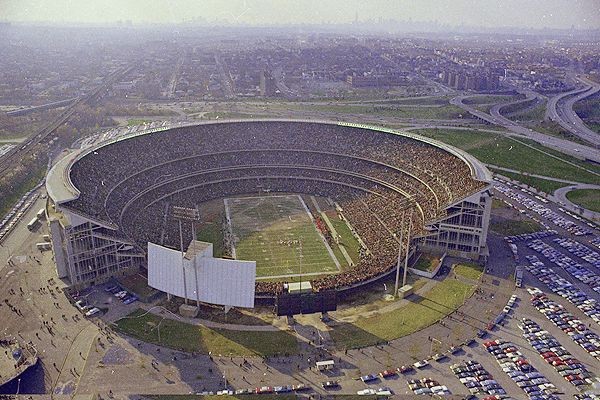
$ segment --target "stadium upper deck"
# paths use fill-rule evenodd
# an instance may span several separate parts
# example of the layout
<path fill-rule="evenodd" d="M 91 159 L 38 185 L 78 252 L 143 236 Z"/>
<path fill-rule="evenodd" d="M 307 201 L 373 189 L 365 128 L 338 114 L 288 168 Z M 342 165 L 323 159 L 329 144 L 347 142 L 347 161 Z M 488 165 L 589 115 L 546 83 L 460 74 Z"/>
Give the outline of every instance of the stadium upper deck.
<path fill-rule="evenodd" d="M 89 282 L 144 265 L 145 243 L 149 241 L 176 246 L 179 237 L 164 225 L 170 204 L 192 207 L 212 199 L 251 193 L 277 191 L 325 195 L 339 201 L 345 216 L 364 240 L 371 256 L 377 258 L 379 266 L 360 279 L 372 277 L 392 265 L 404 216 L 411 214 L 414 220 L 412 234 L 417 236 L 420 245 L 470 256 L 484 254 L 489 212 L 488 190 L 491 178 L 489 171 L 474 158 L 454 148 L 420 136 L 374 127 L 344 123 L 288 120 L 244 120 L 206 123 L 127 136 L 104 143 L 63 159 L 51 171 L 47 180 L 48 191 L 56 209 L 69 218 L 56 227 L 55 250 L 63 253 L 55 258 L 65 261 L 57 269 L 74 284 Z M 341 286 L 330 282 L 326 286 Z"/>

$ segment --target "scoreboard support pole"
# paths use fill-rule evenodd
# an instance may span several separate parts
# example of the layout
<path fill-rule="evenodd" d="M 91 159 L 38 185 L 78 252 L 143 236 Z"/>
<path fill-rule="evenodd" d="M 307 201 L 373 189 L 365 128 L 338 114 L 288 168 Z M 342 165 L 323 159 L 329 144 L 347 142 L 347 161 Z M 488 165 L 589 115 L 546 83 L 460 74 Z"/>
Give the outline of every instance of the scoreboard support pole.
<path fill-rule="evenodd" d="M 399 284 L 400 268 L 401 260 L 401 256 L 403 237 L 404 212 L 402 216 L 400 235 L 400 240 L 397 259 L 396 274 L 395 278 L 394 297 L 398 297 Z"/>

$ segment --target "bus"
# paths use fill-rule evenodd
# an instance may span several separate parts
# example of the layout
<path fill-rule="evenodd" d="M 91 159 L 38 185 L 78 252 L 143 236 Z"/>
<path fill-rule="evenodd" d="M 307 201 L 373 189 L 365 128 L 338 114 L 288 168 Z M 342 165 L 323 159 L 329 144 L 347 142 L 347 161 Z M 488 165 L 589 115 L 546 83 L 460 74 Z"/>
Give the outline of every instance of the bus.
<path fill-rule="evenodd" d="M 29 223 L 28 222 L 27 229 L 30 231 L 35 231 L 38 227 L 40 224 L 40 222 L 36 215 Z"/>

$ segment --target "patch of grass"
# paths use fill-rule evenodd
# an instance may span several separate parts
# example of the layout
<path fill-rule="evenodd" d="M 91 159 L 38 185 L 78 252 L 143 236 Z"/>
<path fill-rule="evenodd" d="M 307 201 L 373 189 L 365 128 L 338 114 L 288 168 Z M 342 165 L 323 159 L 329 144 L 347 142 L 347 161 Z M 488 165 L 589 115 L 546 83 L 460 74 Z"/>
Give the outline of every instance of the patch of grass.
<path fill-rule="evenodd" d="M 506 108 L 501 110 L 503 114 L 507 114 L 511 112 L 515 112 L 515 114 L 507 117 L 510 119 L 516 121 L 540 121 L 544 119 L 547 104 L 547 100 L 544 100 L 534 107 L 527 109 L 522 112 L 518 112 L 518 110 L 513 108 L 512 109 Z M 526 104 L 520 104 L 525 108 L 526 108 Z"/>
<path fill-rule="evenodd" d="M 532 124 L 526 125 L 536 131 L 552 136 L 557 137 L 577 143 L 587 145 L 589 145 L 589 143 L 574 135 L 559 124 L 555 122 L 551 121 L 543 121 L 530 125 Z"/>
<path fill-rule="evenodd" d="M 468 114 L 460 108 L 452 105 L 445 105 L 441 107 L 407 107 L 403 109 L 401 105 L 395 106 L 373 105 L 305 105 L 301 109 L 313 111 L 327 112 L 345 114 L 359 114 L 385 116 L 400 118 L 431 119 L 444 119 L 471 118 Z"/>
<path fill-rule="evenodd" d="M 198 229 L 196 233 L 197 240 L 212 243 L 213 245 L 213 253 L 214 257 L 223 257 L 224 247 L 223 233 L 219 222 L 210 222 L 208 223 L 203 223 Z"/>
<path fill-rule="evenodd" d="M 355 238 L 347 224 L 342 220 L 334 213 L 330 213 L 332 214 L 328 214 L 330 221 L 334 227 L 336 231 L 341 237 L 340 242 L 340 246 L 343 246 L 352 260 L 357 263 L 359 259 L 360 245 L 357 239 Z"/>
<path fill-rule="evenodd" d="M 412 105 L 444 105 L 449 104 L 449 97 L 416 97 L 414 98 L 406 98 L 391 100 L 387 100 L 385 103 L 403 105 L 401 104 Z"/>
<path fill-rule="evenodd" d="M 157 292 L 157 290 L 149 286 L 148 285 L 148 277 L 140 274 L 135 274 L 127 276 L 118 278 L 117 280 L 121 286 L 143 298 L 150 296 Z"/>
<path fill-rule="evenodd" d="M 298 344 L 295 337 L 285 331 L 238 331 L 219 329 L 211 329 L 182 322 L 148 313 L 144 310 L 138 309 L 126 317 L 115 322 L 117 330 L 139 340 L 187 352 L 199 352 L 205 354 L 209 352 L 216 355 L 233 356 L 268 356 L 298 353 Z M 159 322 L 160 324 L 160 341 L 158 340 Z"/>
<path fill-rule="evenodd" d="M 461 276 L 465 278 L 475 280 L 479 280 L 483 273 L 483 267 L 479 265 L 475 264 L 456 264 L 452 267 L 456 275 Z"/>
<path fill-rule="evenodd" d="M 127 125 L 129 126 L 140 125 L 146 123 L 151 122 L 151 121 L 143 119 L 128 119 L 127 121 Z"/>
<path fill-rule="evenodd" d="M 583 169 L 584 168 L 600 173 L 600 166 L 596 166 L 552 150 L 533 142 L 525 140 L 517 140 L 497 134 L 470 130 L 434 129 L 420 129 L 413 132 L 439 140 L 462 149 L 466 151 L 485 163 L 499 166 L 533 174 L 537 174 L 562 179 L 588 183 L 600 184 L 600 175 L 596 175 Z M 555 155 L 561 159 L 555 158 L 547 154 Z M 567 163 L 571 162 L 576 165 Z"/>
<path fill-rule="evenodd" d="M 474 291 L 475 285 L 468 284 L 455 279 L 445 279 L 422 296 L 415 295 L 409 297 L 409 303 L 404 307 L 370 317 L 358 319 L 354 324 L 345 323 L 335 327 L 330 333 L 331 337 L 339 348 L 353 348 L 369 346 L 412 334 L 431 325 L 457 309 Z"/>
<path fill-rule="evenodd" d="M 490 113 L 491 108 L 496 104 L 478 104 L 480 105 L 475 105 L 474 108 L 478 110 L 486 113 Z"/>
<path fill-rule="evenodd" d="M 580 189 L 576 190 L 570 191 L 565 195 L 570 201 L 592 211 L 600 212 L 600 190 L 594 189 Z"/>
<path fill-rule="evenodd" d="M 439 258 L 434 257 L 430 255 L 425 254 L 421 254 L 421 255 L 416 263 L 413 267 L 414 268 L 419 270 L 428 272 L 432 271 L 438 266 L 440 261 Z"/>
<path fill-rule="evenodd" d="M 568 184 L 560 182 L 548 180 L 521 174 L 517 174 L 505 171 L 489 168 L 494 172 L 509 178 L 520 182 L 526 185 L 534 188 L 548 194 L 552 194 L 556 190 L 562 187 L 568 186 Z"/>
<path fill-rule="evenodd" d="M 466 98 L 463 100 L 464 104 L 471 104 L 469 105 L 478 104 L 486 104 L 490 103 L 494 104 L 499 103 L 503 103 L 516 100 L 523 97 L 523 95 L 482 95 L 476 96 Z"/>
<path fill-rule="evenodd" d="M 16 188 L 12 188 L 3 193 L 0 190 L 0 216 L 4 217 L 9 211 L 19 200 L 22 196 L 38 184 L 43 179 L 46 172 L 46 165 L 39 167 L 37 170 L 28 172 L 26 180 L 23 184 L 18 185 Z"/>
<path fill-rule="evenodd" d="M 543 230 L 542 226 L 536 222 L 530 219 L 518 220 L 498 219 L 500 220 L 492 220 L 490 223 L 490 229 L 494 232 L 500 235 L 505 236 L 510 236 L 522 234 L 531 233 Z"/>
<path fill-rule="evenodd" d="M 201 119 L 211 119 L 209 120 L 218 119 L 238 119 L 255 118 L 264 117 L 261 115 L 257 115 L 245 113 L 233 112 L 208 112 L 202 115 Z M 196 112 L 198 111 L 194 111 L 194 113 Z"/>

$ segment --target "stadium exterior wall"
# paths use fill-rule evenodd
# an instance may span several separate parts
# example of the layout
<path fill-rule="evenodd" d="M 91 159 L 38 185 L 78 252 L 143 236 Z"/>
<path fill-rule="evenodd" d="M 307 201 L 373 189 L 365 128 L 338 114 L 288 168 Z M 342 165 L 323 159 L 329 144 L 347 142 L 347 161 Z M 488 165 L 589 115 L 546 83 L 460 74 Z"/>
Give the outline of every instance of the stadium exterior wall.
<path fill-rule="evenodd" d="M 103 282 L 115 277 L 130 274 L 147 268 L 147 253 L 117 231 L 118 227 L 106 221 L 100 221 L 90 216 L 75 213 L 60 205 L 79 197 L 79 191 L 71 182 L 70 171 L 75 162 L 97 149 L 120 141 L 155 132 L 169 130 L 173 127 L 152 129 L 112 139 L 89 148 L 68 155 L 57 163 L 49 172 L 46 182 L 50 206 L 49 219 L 58 275 L 68 279 L 72 287 L 80 288 Z M 271 121 L 317 123 L 346 126 L 378 131 L 408 137 L 440 148 L 456 156 L 468 165 L 473 178 L 487 184 L 483 189 L 447 207 L 449 216 L 437 221 L 429 222 L 426 226 L 428 233 L 412 240 L 412 246 L 466 258 L 485 260 L 488 253 L 486 243 L 491 207 L 491 188 L 492 176 L 488 169 L 474 157 L 458 149 L 432 139 L 401 131 L 369 125 L 328 121 L 284 119 L 254 119 L 250 121 L 244 120 L 230 120 L 195 123 L 177 126 L 189 126 L 246 122 L 267 122 Z M 378 281 L 380 277 L 375 277 L 368 282 Z"/>

